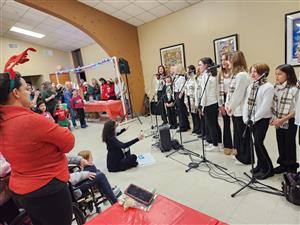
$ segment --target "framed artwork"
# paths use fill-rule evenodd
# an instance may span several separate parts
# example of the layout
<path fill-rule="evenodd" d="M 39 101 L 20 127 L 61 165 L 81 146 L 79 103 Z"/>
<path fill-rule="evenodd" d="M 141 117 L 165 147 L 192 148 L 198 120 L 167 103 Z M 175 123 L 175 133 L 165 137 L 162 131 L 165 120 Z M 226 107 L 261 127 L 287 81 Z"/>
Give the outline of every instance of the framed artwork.
<path fill-rule="evenodd" d="M 213 41 L 214 45 L 215 63 L 219 65 L 221 64 L 221 55 L 224 53 L 229 52 L 233 52 L 238 50 L 237 34 L 234 34 L 232 35 L 216 39 Z"/>
<path fill-rule="evenodd" d="M 179 44 L 166 47 L 160 49 L 160 53 L 161 63 L 163 65 L 168 69 L 170 68 L 170 66 L 178 64 L 182 64 L 185 69 L 186 67 L 184 45 L 183 43 Z"/>
<path fill-rule="evenodd" d="M 296 50 L 299 43 L 300 46 L 300 11 L 296 11 L 296 12 L 289 13 L 285 15 L 285 62 L 286 64 L 290 64 L 293 66 L 300 66 L 300 62 L 297 61 L 296 52 Z"/>

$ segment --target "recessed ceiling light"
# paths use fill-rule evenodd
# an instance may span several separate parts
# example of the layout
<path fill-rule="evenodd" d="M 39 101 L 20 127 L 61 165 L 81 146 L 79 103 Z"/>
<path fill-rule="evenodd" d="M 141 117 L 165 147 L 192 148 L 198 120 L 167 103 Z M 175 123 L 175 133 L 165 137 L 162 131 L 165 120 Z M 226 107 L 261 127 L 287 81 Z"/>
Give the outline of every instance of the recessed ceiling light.
<path fill-rule="evenodd" d="M 38 33 L 24 29 L 23 28 L 15 27 L 14 26 L 10 28 L 10 32 L 11 31 L 23 34 L 34 37 L 38 38 L 42 38 L 46 36 L 43 34 Z"/>

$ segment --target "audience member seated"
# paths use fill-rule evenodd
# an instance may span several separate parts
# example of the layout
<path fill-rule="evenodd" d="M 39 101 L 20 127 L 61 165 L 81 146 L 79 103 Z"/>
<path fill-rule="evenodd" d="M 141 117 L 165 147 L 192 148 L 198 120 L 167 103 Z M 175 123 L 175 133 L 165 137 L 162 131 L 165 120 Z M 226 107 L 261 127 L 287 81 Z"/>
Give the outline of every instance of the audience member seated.
<path fill-rule="evenodd" d="M 137 159 L 137 155 L 131 154 L 130 149 L 129 147 L 144 138 L 144 134 L 140 133 L 138 137 L 128 142 L 124 143 L 120 141 L 116 138 L 116 135 L 118 135 L 126 131 L 124 127 L 120 132 L 116 133 L 117 123 L 112 120 L 108 120 L 104 125 L 102 136 L 102 140 L 106 143 L 108 152 L 107 157 L 107 167 L 109 172 L 113 172 L 124 171 L 130 168 L 135 167 L 138 165 Z"/>
<path fill-rule="evenodd" d="M 80 156 L 68 156 L 67 155 L 69 164 L 75 164 L 81 167 L 81 168 L 85 168 L 87 169 L 82 171 L 71 173 L 70 176 L 70 180 L 69 180 L 74 186 L 79 184 L 79 189 L 83 192 L 87 191 L 89 187 L 89 185 L 96 186 L 100 192 L 104 194 L 108 201 L 112 204 L 116 203 L 117 199 L 104 173 L 103 173 L 99 170 L 90 162 Z M 95 171 L 97 172 L 92 172 L 88 171 L 88 167 L 90 167 L 91 171 Z M 86 182 L 81 182 L 84 181 Z"/>

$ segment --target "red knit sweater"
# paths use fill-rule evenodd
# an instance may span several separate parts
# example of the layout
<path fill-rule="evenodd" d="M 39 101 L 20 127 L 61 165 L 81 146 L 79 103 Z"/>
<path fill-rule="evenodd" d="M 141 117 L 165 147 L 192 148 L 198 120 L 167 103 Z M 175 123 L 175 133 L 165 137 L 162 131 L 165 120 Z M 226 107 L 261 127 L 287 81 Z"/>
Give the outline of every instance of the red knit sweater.
<path fill-rule="evenodd" d="M 69 152 L 74 146 L 74 136 L 70 131 L 50 121 L 43 116 L 33 112 L 23 107 L 15 106 L 0 106 L 0 111 L 2 114 L 2 121 L 0 121 L 0 151 L 6 159 L 11 165 L 11 174 L 9 186 L 12 191 L 18 194 L 26 194 L 36 190 L 49 183 L 54 177 L 66 183 L 69 179 L 68 164 L 65 153 Z"/>

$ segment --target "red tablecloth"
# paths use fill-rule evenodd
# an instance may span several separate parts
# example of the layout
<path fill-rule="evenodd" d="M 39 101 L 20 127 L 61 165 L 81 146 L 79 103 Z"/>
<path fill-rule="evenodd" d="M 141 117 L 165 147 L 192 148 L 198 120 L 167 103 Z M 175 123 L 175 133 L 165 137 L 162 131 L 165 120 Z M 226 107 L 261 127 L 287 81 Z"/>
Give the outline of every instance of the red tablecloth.
<path fill-rule="evenodd" d="M 108 116 L 113 119 L 117 118 L 119 115 L 120 117 L 124 116 L 123 108 L 121 100 L 110 100 L 106 101 L 102 101 L 90 102 L 85 104 L 85 112 L 107 112 Z"/>
<path fill-rule="evenodd" d="M 224 225 L 226 224 L 216 219 L 206 215 L 200 212 L 183 205 L 179 203 L 162 196 L 158 196 L 151 208 L 149 212 L 145 212 L 139 209 L 130 209 L 125 212 L 121 205 L 117 204 L 114 205 L 102 213 L 101 213 L 90 221 L 85 224 L 88 225 L 110 225 L 114 224 L 127 225 L 171 225 L 169 224 L 184 225 L 190 224 L 199 225 Z"/>

